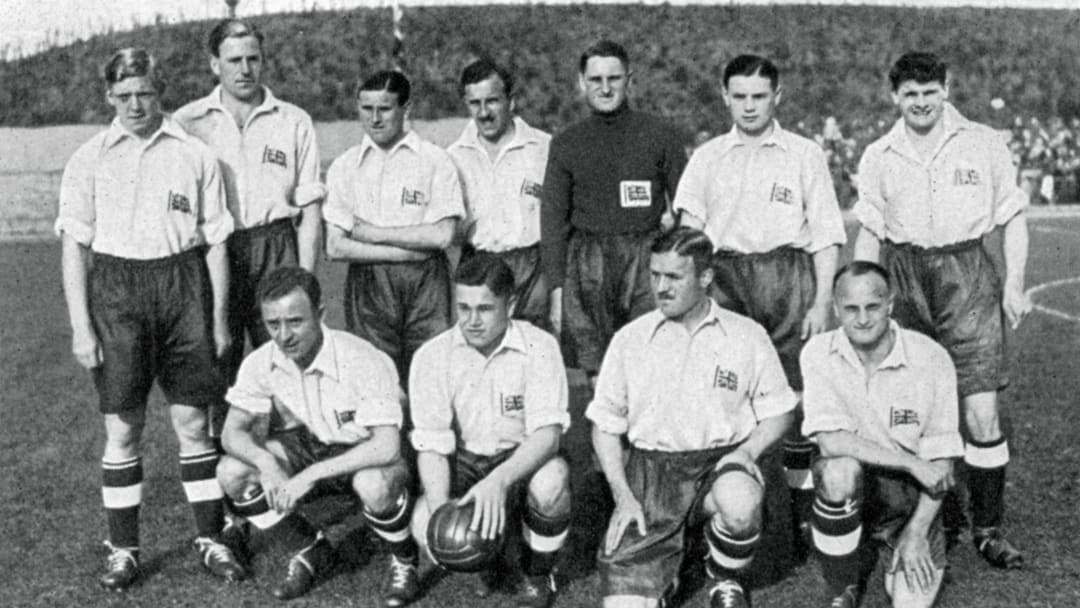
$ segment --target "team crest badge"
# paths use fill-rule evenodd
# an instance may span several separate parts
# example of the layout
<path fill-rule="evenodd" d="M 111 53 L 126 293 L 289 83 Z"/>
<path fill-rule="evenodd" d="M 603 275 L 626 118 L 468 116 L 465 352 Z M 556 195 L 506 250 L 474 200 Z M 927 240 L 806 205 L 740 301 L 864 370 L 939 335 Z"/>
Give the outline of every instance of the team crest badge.
<path fill-rule="evenodd" d="M 523 180 L 521 190 L 521 194 L 537 198 L 541 198 L 542 189 L 542 185 L 538 183 L 527 180 Z"/>
<path fill-rule="evenodd" d="M 334 414 L 339 428 L 347 424 L 355 421 L 355 410 L 337 411 L 335 409 Z"/>
<path fill-rule="evenodd" d="M 524 407 L 524 395 L 518 394 L 514 394 L 508 395 L 500 394 L 502 414 L 505 416 L 514 414 L 514 413 L 523 411 Z"/>
<path fill-rule="evenodd" d="M 620 182 L 620 199 L 622 208 L 645 208 L 650 207 L 652 203 L 651 196 L 651 182 L 647 180 L 625 180 Z"/>
<path fill-rule="evenodd" d="M 170 191 L 169 194 L 169 209 L 173 211 L 178 211 L 183 213 L 192 214 L 192 208 L 189 198 L 183 194 Z"/>
<path fill-rule="evenodd" d="M 905 409 L 890 408 L 890 427 L 894 427 L 904 425 L 919 425 L 919 420 L 916 410 Z"/>
<path fill-rule="evenodd" d="M 738 387 L 738 376 L 734 371 L 722 369 L 720 366 L 716 366 L 712 382 L 713 388 L 718 388 L 732 391 L 736 391 Z"/>
<path fill-rule="evenodd" d="M 402 206 L 423 206 L 427 203 L 425 194 L 421 191 L 417 190 L 410 190 L 407 188 L 403 188 L 402 192 L 401 203 Z"/>
<path fill-rule="evenodd" d="M 265 165 L 266 163 L 278 165 L 284 168 L 288 168 L 287 156 L 284 151 L 273 149 L 268 146 L 264 146 L 262 161 Z"/>
<path fill-rule="evenodd" d="M 973 186 L 977 186 L 981 184 L 981 177 L 979 172 L 974 169 L 961 169 L 959 168 L 954 171 L 954 185 L 959 186 L 965 186 L 969 185 Z"/>
<path fill-rule="evenodd" d="M 770 202 L 776 202 L 788 205 L 794 204 L 794 195 L 792 189 L 774 182 L 770 196 Z"/>

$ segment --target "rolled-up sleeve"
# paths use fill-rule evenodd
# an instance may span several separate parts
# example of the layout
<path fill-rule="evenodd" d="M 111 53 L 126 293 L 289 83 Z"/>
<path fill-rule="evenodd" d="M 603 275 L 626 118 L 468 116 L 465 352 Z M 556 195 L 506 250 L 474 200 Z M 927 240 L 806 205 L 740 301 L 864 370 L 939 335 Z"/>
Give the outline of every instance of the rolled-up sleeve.
<path fill-rule="evenodd" d="M 320 180 L 320 158 L 315 131 L 309 119 L 299 122 L 298 131 L 298 137 L 296 189 L 293 196 L 295 206 L 303 207 L 320 201 L 326 197 L 326 189 Z"/>
<path fill-rule="evenodd" d="M 234 224 L 233 218 L 227 207 L 225 186 L 221 176 L 220 165 L 216 158 L 208 152 L 201 155 L 202 171 L 201 195 L 203 200 L 201 224 L 200 228 L 204 241 L 208 245 L 215 245 L 225 242 L 229 235 L 233 232 Z"/>
<path fill-rule="evenodd" d="M 344 230 L 349 231 L 353 229 L 355 222 L 351 198 L 352 188 L 347 174 L 349 170 L 347 159 L 352 156 L 348 153 L 334 161 L 329 167 L 326 178 L 326 198 L 322 210 L 323 219 L 328 223 L 339 227 Z"/>
<path fill-rule="evenodd" d="M 918 444 L 918 456 L 925 460 L 961 457 L 964 452 L 964 445 L 959 430 L 959 412 L 956 375 L 954 364 L 943 348 L 935 356 L 933 368 L 934 403 L 930 411 L 928 420 Z"/>
<path fill-rule="evenodd" d="M 58 237 L 65 233 L 84 246 L 89 246 L 93 241 L 95 233 L 94 178 L 95 157 L 90 146 L 83 146 L 69 160 L 62 175 L 57 218 L 53 229 Z"/>
<path fill-rule="evenodd" d="M 880 240 L 884 240 L 886 236 L 885 215 L 884 211 L 885 203 L 882 192 L 881 153 L 873 148 L 868 148 L 860 161 L 857 173 L 857 179 L 858 200 L 853 207 L 852 212 L 860 224 Z"/>
<path fill-rule="evenodd" d="M 627 433 L 629 427 L 628 412 L 628 394 L 624 358 L 625 345 L 622 337 L 626 334 L 616 334 L 604 357 L 598 377 L 593 399 L 587 407 L 585 416 L 595 424 L 601 431 L 614 435 L 622 435 Z"/>
<path fill-rule="evenodd" d="M 715 160 L 706 147 L 704 151 L 700 149 L 692 155 L 680 179 L 672 204 L 673 211 L 676 213 L 684 211 L 704 222 L 708 218 L 707 195 L 706 195 L 708 183 L 710 177 L 709 164 L 710 159 Z"/>
<path fill-rule="evenodd" d="M 446 359 L 449 355 L 441 346 L 440 342 L 430 342 L 416 352 L 411 365 L 409 383 L 410 414 L 414 429 L 409 437 L 415 449 L 422 452 L 434 452 L 445 455 L 454 454 L 456 447 L 456 438 L 452 427 L 453 419 L 453 409 L 446 369 L 449 367 Z"/>
<path fill-rule="evenodd" d="M 785 414 L 796 407 L 798 399 L 788 383 L 778 355 L 768 336 L 763 329 L 757 327 L 754 343 L 746 346 L 754 349 L 756 375 L 750 394 L 751 403 L 756 417 L 759 421 Z"/>
<path fill-rule="evenodd" d="M 357 410 L 358 418 L 362 417 L 360 423 L 366 426 L 395 426 L 401 429 L 403 421 L 403 406 L 404 397 L 398 379 L 396 368 L 388 355 L 377 351 L 369 369 L 363 370 L 363 374 L 357 373 L 357 389 L 360 393 L 362 406 Z"/>
<path fill-rule="evenodd" d="M 525 434 L 529 435 L 543 427 L 558 424 L 564 432 L 570 427 L 570 419 L 568 409 L 568 388 L 565 368 L 558 343 L 553 336 L 543 334 L 543 341 L 531 345 L 530 364 L 525 401 Z"/>
<path fill-rule="evenodd" d="M 457 168 L 447 152 L 432 146 L 435 154 L 432 160 L 434 166 L 431 181 L 431 202 L 425 213 L 425 222 L 434 223 L 447 218 L 462 218 L 466 216 L 462 190 Z"/>
<path fill-rule="evenodd" d="M 244 410 L 255 415 L 268 415 L 273 408 L 272 390 L 268 382 L 270 367 L 269 357 L 264 355 L 264 351 L 256 351 L 244 359 L 238 372 L 235 383 L 228 391 L 225 398 L 230 405 Z"/>
<path fill-rule="evenodd" d="M 1029 205 L 1029 198 L 1017 184 L 1017 169 L 1013 163 L 1011 154 L 1006 146 L 999 141 L 995 141 L 991 147 L 991 153 L 994 206 L 993 213 L 993 221 L 995 225 L 1004 225 Z"/>
<path fill-rule="evenodd" d="M 843 245 L 847 239 L 832 178 L 823 151 L 816 147 L 812 147 L 805 161 L 810 165 L 804 173 L 810 181 L 805 185 L 806 199 L 806 217 L 811 240 L 806 250 L 812 253 L 837 245 Z"/>
<path fill-rule="evenodd" d="M 837 392 L 826 363 L 829 352 L 829 339 L 824 337 L 816 338 L 807 343 L 800 356 L 800 363 L 804 387 L 802 399 L 803 420 L 801 430 L 803 436 L 813 438 L 814 434 L 822 432 L 843 431 L 855 432 L 856 427 L 844 408 L 842 398 Z"/>

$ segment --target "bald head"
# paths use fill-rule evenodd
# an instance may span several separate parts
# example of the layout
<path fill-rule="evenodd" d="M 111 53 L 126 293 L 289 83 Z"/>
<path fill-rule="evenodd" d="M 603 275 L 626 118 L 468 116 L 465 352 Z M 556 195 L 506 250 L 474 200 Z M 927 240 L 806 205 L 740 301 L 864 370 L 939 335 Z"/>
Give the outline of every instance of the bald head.
<path fill-rule="evenodd" d="M 893 300 L 888 272 L 876 263 L 858 261 L 845 266 L 836 273 L 833 285 L 835 311 L 843 329 L 853 347 L 857 349 L 871 349 L 880 344 L 888 333 Z"/>

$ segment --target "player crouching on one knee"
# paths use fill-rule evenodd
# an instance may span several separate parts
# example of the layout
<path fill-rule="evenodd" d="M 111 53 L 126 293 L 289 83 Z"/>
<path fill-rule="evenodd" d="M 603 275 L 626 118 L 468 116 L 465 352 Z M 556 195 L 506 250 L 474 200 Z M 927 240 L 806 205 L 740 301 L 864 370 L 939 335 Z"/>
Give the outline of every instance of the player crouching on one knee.
<path fill-rule="evenodd" d="M 287 267 L 275 270 L 260 283 L 259 292 L 262 319 L 272 340 L 250 353 L 241 365 L 235 384 L 226 395 L 230 406 L 222 434 L 226 453 L 218 467 L 218 479 L 239 515 L 245 516 L 270 543 L 292 554 L 285 575 L 271 591 L 280 600 L 304 595 L 333 562 L 333 550 L 325 537 L 296 507 L 311 491 L 353 493 L 363 502 L 362 513 L 370 528 L 390 546 L 391 566 L 383 598 L 386 606 L 403 606 L 415 598 L 419 590 L 416 567 L 418 552 L 407 530 L 411 515 L 410 474 L 399 447 L 403 397 L 392 360 L 368 343 L 348 333 L 324 326 L 320 287 L 315 277 L 304 269 Z M 258 431 L 272 411 L 283 421 L 281 428 L 272 428 L 264 441 Z"/>
<path fill-rule="evenodd" d="M 495 255 L 482 252 L 460 265 L 455 276 L 456 325 L 420 347 L 412 363 L 409 387 L 414 444 L 423 495 L 416 504 L 412 533 L 424 545 L 430 514 L 453 497 L 476 506 L 470 528 L 490 540 L 502 534 L 511 518 L 521 517 L 524 542 L 522 557 L 524 573 L 516 600 L 519 606 L 549 606 L 555 593 L 552 571 L 558 551 L 565 541 L 570 521 L 569 466 L 559 454 L 560 438 L 569 426 L 567 379 L 557 339 L 525 321 L 509 318 L 515 305 L 513 272 Z"/>
<path fill-rule="evenodd" d="M 714 277 L 709 263 L 714 247 L 703 231 L 682 227 L 658 236 L 651 247 L 650 278 L 657 309 L 619 329 L 606 353 L 586 416 L 593 422 L 593 444 L 616 503 L 599 560 L 604 607 L 656 607 L 667 590 L 677 586 L 677 576 L 687 543 L 687 531 L 703 526 L 709 553 L 706 569 L 711 607 L 749 607 L 745 576 L 763 527 L 764 482 L 756 460 L 786 434 L 797 399 L 787 382 L 777 353 L 764 329 L 752 320 L 721 308 L 707 294 Z M 629 443 L 629 455 L 625 454 L 624 439 Z"/>
<path fill-rule="evenodd" d="M 805 387 L 803 433 L 818 443 L 822 454 L 814 466 L 816 496 L 812 512 L 813 534 L 833 608 L 855 608 L 861 591 L 859 547 L 864 536 L 878 542 L 887 565 L 884 585 L 896 608 L 931 607 L 941 585 L 946 562 L 945 538 L 939 511 L 943 495 L 953 484 L 952 459 L 962 456 L 964 448 L 959 432 L 956 371 L 946 350 L 925 335 L 902 328 L 890 318 L 893 299 L 888 272 L 873 262 L 853 262 L 839 271 L 834 281 L 834 306 L 842 328 L 813 337 L 800 355 Z"/>

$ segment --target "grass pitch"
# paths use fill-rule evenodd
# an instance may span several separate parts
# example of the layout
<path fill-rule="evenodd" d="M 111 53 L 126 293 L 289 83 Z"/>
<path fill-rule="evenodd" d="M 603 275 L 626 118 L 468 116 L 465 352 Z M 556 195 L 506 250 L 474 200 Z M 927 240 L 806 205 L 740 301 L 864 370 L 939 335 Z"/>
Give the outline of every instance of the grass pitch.
<path fill-rule="evenodd" d="M 260 606 L 275 602 L 266 589 L 279 573 L 282 560 L 263 555 L 255 560 L 255 579 L 231 587 L 203 573 L 189 544 L 194 531 L 178 478 L 175 442 L 163 412 L 160 394 L 154 394 L 144 440 L 145 498 L 141 519 L 145 574 L 142 582 L 125 594 L 107 594 L 95 582 L 103 566 L 105 523 L 100 504 L 100 459 L 103 429 L 90 379 L 69 354 L 70 336 L 61 286 L 58 243 L 51 241 L 0 244 L 0 515 L 4 551 L 0 551 L 0 606 Z M 1035 291 L 1036 302 L 1050 311 L 1035 313 L 1009 338 L 1012 384 L 1002 396 L 1013 457 L 1009 473 L 1006 521 L 1011 536 L 1026 551 L 1026 569 L 1004 573 L 986 568 L 967 541 L 952 555 L 952 579 L 938 604 L 943 608 L 990 607 L 1063 608 L 1080 606 L 1080 542 L 1077 538 L 1080 491 L 1080 449 L 1074 439 L 1080 426 L 1080 409 L 1073 406 L 1080 384 L 1075 364 L 1080 347 L 1080 219 L 1033 219 L 1028 286 L 1075 278 Z M 368 536 L 339 527 L 337 536 L 345 551 L 339 571 L 291 606 L 376 606 L 387 557 Z M 598 583 L 587 546 L 593 541 L 588 524 L 603 523 L 595 515 L 595 487 L 583 487 L 578 475 L 577 529 L 562 574 L 565 579 L 557 606 L 598 606 Z M 790 570 L 778 583 L 754 591 L 755 606 L 798 607 L 824 605 L 823 585 L 814 559 Z M 458 574 L 438 581 L 417 606 L 486 608 L 507 605 L 505 596 L 480 601 L 473 597 L 474 576 Z M 329 324 L 340 327 L 343 265 L 326 263 L 321 272 L 327 294 Z M 583 456 L 587 446 L 586 425 L 579 423 L 586 396 L 578 380 L 572 395 L 576 426 L 568 441 L 571 451 Z M 863 606 L 886 606 L 878 568 Z M 700 591 L 685 606 L 707 605 Z"/>

